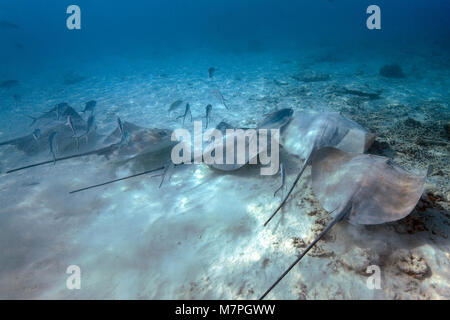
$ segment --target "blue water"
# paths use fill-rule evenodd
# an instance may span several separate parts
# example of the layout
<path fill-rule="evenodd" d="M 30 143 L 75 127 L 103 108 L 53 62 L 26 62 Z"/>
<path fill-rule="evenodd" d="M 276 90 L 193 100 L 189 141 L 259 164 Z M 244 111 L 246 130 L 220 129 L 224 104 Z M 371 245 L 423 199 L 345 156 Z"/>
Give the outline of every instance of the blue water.
<path fill-rule="evenodd" d="M 418 233 L 407 223 L 365 231 L 352 226 L 339 226 L 323 256 L 310 257 L 273 291 L 272 299 L 309 299 L 450 298 L 447 229 L 448 202 L 450 197 L 449 145 L 450 133 L 450 3 L 446 0 L 329 0 L 222 0 L 74 1 L 51 0 L 0 0 L 0 142 L 32 135 L 31 119 L 65 101 L 79 113 L 88 101 L 95 100 L 95 134 L 105 137 L 117 128 L 116 118 L 147 128 L 174 130 L 183 126 L 177 117 L 183 114 L 185 102 L 189 102 L 194 120 L 204 120 L 206 105 L 212 104 L 211 122 L 214 127 L 224 120 L 238 127 L 255 127 L 265 114 L 288 107 L 298 115 L 307 110 L 340 112 L 376 135 L 376 146 L 368 152 L 389 157 L 411 172 L 424 173 L 430 164 L 434 170 L 427 183 L 440 199 L 424 212 L 426 232 Z M 148 163 L 110 163 L 105 157 L 90 156 L 6 175 L 9 169 L 51 159 L 45 142 L 39 152 L 25 152 L 14 146 L 0 146 L 0 298 L 27 299 L 55 298 L 122 299 L 256 299 L 291 262 L 297 251 L 292 239 L 312 240 L 317 212 L 326 216 L 312 193 L 307 172 L 285 212 L 270 229 L 260 227 L 281 200 L 272 194 L 279 187 L 279 177 L 261 177 L 253 167 L 234 174 L 220 174 L 200 165 L 174 171 L 161 189 L 159 177 L 128 180 L 90 192 L 70 195 L 68 191 L 149 169 Z M 396 255 L 404 249 L 424 258 L 434 275 L 417 281 L 397 272 Z M 384 264 L 391 279 L 380 291 L 367 291 L 360 267 L 367 263 Z M 82 290 L 66 289 L 66 267 L 75 264 L 83 270 Z M 81 8 L 81 31 L 66 28 L 67 6 L 74 4 Z M 368 30 L 366 7 L 374 4 L 381 8 L 381 30 Z M 299 165 L 298 158 L 283 151 L 289 184 L 294 180 Z M 379 70 L 392 63 L 401 69 L 402 77 L 383 76 Z M 343 92 L 343 88 L 365 93 L 381 93 L 377 100 Z M 78 153 L 75 144 L 67 150 L 57 150 L 57 157 Z M 179 98 L 184 104 L 168 116 L 169 105 Z M 92 139 L 83 151 L 104 145 Z M 226 108 L 214 91 L 219 89 L 230 108 Z M 214 78 L 208 78 L 208 68 L 215 67 Z M 418 283 L 412 290 L 407 286 L 410 280 Z M 419 219 L 416 210 L 412 219 Z"/>
<path fill-rule="evenodd" d="M 419 49 L 430 44 L 448 51 L 449 25 L 448 16 L 450 9 L 446 0 L 419 1 L 380 1 L 376 3 L 382 10 L 382 30 L 372 31 L 365 28 L 366 8 L 373 3 L 369 1 L 284 1 L 280 3 L 272 1 L 178 1 L 135 1 L 131 4 L 121 1 L 111 1 L 107 3 L 94 3 L 90 1 L 78 1 L 82 14 L 82 31 L 70 31 L 65 28 L 66 8 L 72 3 L 67 1 L 1 1 L 1 17 L 5 20 L 11 20 L 22 27 L 14 33 L 2 31 L 2 61 L 15 70 L 29 69 L 33 65 L 63 60 L 67 63 L 77 59 L 100 59 L 105 56 L 118 55 L 148 57 L 194 51 L 204 49 L 225 53 L 238 53 L 253 49 L 276 51 L 290 49 L 301 50 L 309 45 L 330 46 L 343 53 L 358 51 L 371 52 L 394 50 L 406 45 Z M 21 41 L 26 47 L 25 52 L 18 52 L 12 44 Z"/>

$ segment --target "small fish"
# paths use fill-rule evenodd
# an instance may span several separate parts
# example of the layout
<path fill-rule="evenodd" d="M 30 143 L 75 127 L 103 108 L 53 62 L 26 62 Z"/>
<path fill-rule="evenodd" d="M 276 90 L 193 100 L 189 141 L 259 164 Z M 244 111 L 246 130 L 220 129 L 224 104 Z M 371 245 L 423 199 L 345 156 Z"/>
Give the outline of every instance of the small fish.
<path fill-rule="evenodd" d="M 67 119 L 66 125 L 69 126 L 72 131 L 74 137 L 76 135 L 76 131 L 73 125 L 72 117 L 69 115 L 68 114 Z"/>
<path fill-rule="evenodd" d="M 169 171 L 169 170 L 173 168 L 174 166 L 173 162 L 170 161 L 165 167 L 162 179 L 159 186 L 160 189 L 163 184 L 165 179 L 165 178 Z M 169 178 L 170 180 L 170 175 Z"/>
<path fill-rule="evenodd" d="M 183 101 L 182 100 L 178 100 L 174 102 L 170 105 L 168 112 L 169 112 L 169 116 L 171 112 L 177 108 L 182 105 Z"/>
<path fill-rule="evenodd" d="M 183 118 L 183 124 L 184 126 L 186 116 L 189 114 L 191 123 L 192 121 L 192 116 L 190 106 L 188 102 L 186 105 L 186 106 L 184 115 L 182 115 L 178 117 L 177 116 L 177 120 L 181 118 Z"/>
<path fill-rule="evenodd" d="M 281 185 L 274 193 L 274 198 L 278 192 L 284 188 L 285 184 L 285 172 L 284 163 L 281 163 L 280 165 L 280 169 L 281 181 L 282 181 Z"/>
<path fill-rule="evenodd" d="M 95 117 L 92 113 L 87 120 L 86 131 L 83 133 L 84 134 L 72 136 L 76 139 L 77 143 L 77 149 L 79 146 L 79 139 L 83 137 L 85 137 L 87 142 L 88 138 L 88 136 L 91 132 L 95 125 Z"/>
<path fill-rule="evenodd" d="M 214 77 L 215 69 L 214 67 L 210 67 L 208 70 L 208 72 L 209 78 L 213 78 Z"/>
<path fill-rule="evenodd" d="M 122 145 L 129 142 L 129 134 L 128 132 L 124 130 L 123 124 L 120 118 L 121 117 L 117 117 L 117 121 L 119 130 L 121 135 L 121 140 L 119 144 Z"/>
<path fill-rule="evenodd" d="M 204 128 L 208 128 L 209 123 L 212 109 L 212 105 L 210 104 L 209 103 L 206 107 L 206 127 Z"/>
<path fill-rule="evenodd" d="M 15 86 L 17 86 L 19 82 L 16 80 L 6 80 L 0 83 L 0 88 L 6 89 L 8 90 Z"/>
<path fill-rule="evenodd" d="M 120 140 L 119 145 L 123 146 L 124 145 L 125 145 L 129 143 L 129 138 L 130 136 L 128 132 L 126 131 L 124 131 L 123 135 L 121 137 L 121 142 Z"/>
<path fill-rule="evenodd" d="M 40 184 L 38 181 L 31 181 L 33 182 L 25 183 L 22 185 L 26 187 L 31 187 L 36 186 Z"/>
<path fill-rule="evenodd" d="M 56 156 L 54 148 L 54 143 L 55 137 L 57 133 L 58 132 L 52 132 L 49 137 L 49 149 L 51 154 L 52 154 L 54 162 L 54 166 L 56 163 Z"/>
<path fill-rule="evenodd" d="M 288 82 L 282 81 L 281 81 L 274 79 L 274 81 L 275 85 L 280 86 L 287 86 L 288 84 Z"/>
<path fill-rule="evenodd" d="M 20 27 L 18 25 L 8 21 L 2 20 L 0 22 L 0 29 L 19 29 Z"/>
<path fill-rule="evenodd" d="M 20 102 L 21 98 L 22 97 L 18 94 L 14 94 L 13 97 L 15 105 L 16 110 L 18 106 L 18 102 Z"/>
<path fill-rule="evenodd" d="M 25 115 L 28 117 L 33 120 L 31 124 L 30 123 L 30 127 L 34 125 L 39 119 L 39 117 L 34 117 L 29 115 Z"/>
<path fill-rule="evenodd" d="M 62 104 L 58 104 L 55 109 L 56 117 L 58 121 L 60 117 L 60 105 Z"/>
<path fill-rule="evenodd" d="M 229 109 L 226 103 L 225 103 L 226 101 L 221 93 L 218 89 L 213 89 L 212 92 L 220 101 L 223 106 L 225 106 L 226 109 Z"/>
<path fill-rule="evenodd" d="M 122 137 L 124 135 L 124 131 L 123 124 L 120 118 L 121 117 L 117 117 L 117 121 L 119 130 Z"/>
<path fill-rule="evenodd" d="M 162 176 L 162 178 L 160 183 L 159 188 L 161 188 L 165 180 L 166 176 L 173 167 L 174 169 L 174 165 L 172 161 L 170 161 L 164 166 L 163 170 L 164 169 L 163 173 L 157 175 L 151 176 L 153 177 Z M 169 175 L 169 181 L 170 179 L 170 173 Z"/>
<path fill-rule="evenodd" d="M 93 113 L 96 106 L 96 101 L 92 100 L 90 101 L 88 101 L 85 105 L 85 107 L 83 111 L 82 112 L 83 114 L 89 111 L 91 112 L 91 115 Z"/>
<path fill-rule="evenodd" d="M 87 127 L 85 135 L 87 135 L 91 132 L 94 127 L 95 120 L 95 116 L 92 114 L 91 114 L 88 119 L 87 123 Z"/>
<path fill-rule="evenodd" d="M 32 135 L 36 142 L 38 142 L 39 137 L 40 139 L 41 134 L 41 130 L 39 129 L 35 129 L 32 134 Z"/>
<path fill-rule="evenodd" d="M 65 102 L 61 103 L 59 103 L 54 109 L 54 110 L 56 114 L 57 120 L 59 120 L 63 114 L 64 111 L 69 105 Z"/>

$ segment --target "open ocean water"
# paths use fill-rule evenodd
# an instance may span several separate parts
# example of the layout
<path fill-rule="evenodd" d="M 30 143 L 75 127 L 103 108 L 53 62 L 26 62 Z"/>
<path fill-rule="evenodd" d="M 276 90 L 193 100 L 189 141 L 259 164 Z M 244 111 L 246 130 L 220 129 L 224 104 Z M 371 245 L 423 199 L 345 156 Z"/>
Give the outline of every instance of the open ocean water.
<path fill-rule="evenodd" d="M 237 128 L 254 128 L 266 114 L 289 107 L 299 116 L 309 110 L 338 112 L 375 134 L 375 141 L 368 153 L 388 157 L 408 171 L 421 175 L 431 166 L 422 198 L 409 216 L 399 221 L 375 226 L 360 226 L 342 222 L 304 258 L 268 296 L 272 299 L 450 299 L 449 224 L 450 178 L 450 2 L 446 0 L 309 1 L 233 0 L 68 1 L 54 0 L 0 0 L 0 294 L 0 299 L 257 299 L 331 219 L 313 193 L 309 166 L 283 209 L 266 228 L 262 226 L 282 199 L 273 193 L 280 186 L 280 175 L 262 176 L 259 167 L 249 165 L 231 173 L 214 170 L 204 164 L 173 167 L 160 188 L 161 176 L 149 174 L 73 194 L 73 190 L 138 173 L 165 164 L 157 155 L 122 162 L 99 155 L 90 155 L 7 174 L 7 170 L 53 159 L 42 122 L 32 122 L 59 104 L 72 107 L 84 122 L 95 115 L 91 138 L 54 150 L 57 158 L 106 146 L 103 140 L 118 128 L 117 119 L 160 132 L 182 128 L 193 129 L 193 121 L 179 119 L 189 102 L 193 120 L 205 122 L 207 104 L 211 104 L 210 128 L 224 121 Z M 294 180 L 302 161 L 282 148 L 279 156 L 286 168 L 286 189 Z M 372 265 L 380 266 L 382 273 L 381 289 L 368 290 L 366 268 Z M 368 30 L 366 7 L 375 4 L 381 9 L 381 29 Z M 81 29 L 69 30 L 66 9 L 75 3 L 81 10 Z M 69 265 L 81 269 L 81 290 L 69 290 L 66 283 Z M 69 129 L 66 118 L 54 110 L 55 124 Z M 96 101 L 94 111 L 82 113 L 88 101 Z M 184 101 L 169 113 L 169 106 L 179 99 Z M 25 138 L 12 144 L 1 144 L 19 137 Z"/>

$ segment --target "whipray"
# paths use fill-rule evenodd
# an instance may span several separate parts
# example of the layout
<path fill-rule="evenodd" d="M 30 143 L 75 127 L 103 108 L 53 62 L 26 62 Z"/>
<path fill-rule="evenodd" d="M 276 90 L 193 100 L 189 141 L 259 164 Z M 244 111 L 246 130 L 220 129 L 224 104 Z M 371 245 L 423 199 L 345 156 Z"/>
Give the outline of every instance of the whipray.
<path fill-rule="evenodd" d="M 221 171 L 234 171 L 244 166 L 249 163 L 256 164 L 258 160 L 258 156 L 263 152 L 266 152 L 272 148 L 271 143 L 270 129 L 281 129 L 287 125 L 291 120 L 293 115 L 293 110 L 290 108 L 285 108 L 265 115 L 259 122 L 254 130 L 247 130 L 250 128 L 241 128 L 241 132 L 239 129 L 233 133 L 227 135 L 227 130 L 232 129 L 237 129 L 225 122 L 222 122 L 215 128 L 221 132 L 223 137 L 221 141 L 217 141 L 206 146 L 203 151 L 203 155 L 211 153 L 215 147 L 224 150 L 223 155 L 222 164 L 213 163 L 207 164 L 211 167 Z M 227 143 L 233 143 L 235 140 L 234 149 L 234 160 L 233 164 L 227 164 L 226 161 L 227 156 L 226 151 Z M 265 145 L 261 145 L 259 139 L 260 129 L 264 129 L 268 130 L 267 133 L 268 143 Z M 237 146 L 239 145 L 243 145 L 245 149 L 244 161 L 238 161 L 238 153 Z M 259 147 L 255 150 L 252 150 L 251 146 Z"/>
<path fill-rule="evenodd" d="M 153 149 L 155 155 L 159 154 L 165 160 L 160 160 L 156 168 L 128 176 L 72 191 L 69 193 L 75 193 L 102 186 L 151 173 L 164 169 L 160 186 L 164 180 L 169 168 L 174 166 L 170 159 L 170 150 L 165 149 L 168 145 L 171 149 L 175 142 L 170 141 L 171 135 L 167 134 L 168 139 L 163 139 L 157 143 L 154 142 L 150 143 L 148 147 Z M 293 109 L 287 108 L 289 109 L 282 109 L 266 115 L 260 122 L 257 127 L 257 129 L 279 129 L 286 125 L 291 120 L 293 113 Z M 233 129 L 233 127 L 225 122 L 222 122 L 215 128 L 223 134 L 223 140 L 218 142 L 218 144 L 206 144 L 206 146 L 202 146 L 201 154 L 204 155 L 212 152 L 214 147 L 225 147 L 227 137 L 226 132 L 227 129 Z M 249 152 L 246 152 L 245 163 L 225 164 L 214 164 L 216 163 L 207 164 L 211 167 L 221 171 L 234 171 L 246 165 L 252 158 Z M 248 151 L 248 144 L 250 140 L 247 139 L 244 143 L 246 147 Z M 256 135 L 252 135 L 249 139 L 256 139 Z M 252 156 L 257 158 L 259 152 Z M 194 155 L 194 150 L 192 150 L 190 155 Z M 238 139 L 243 137 L 242 135 L 238 135 Z M 223 153 L 225 159 L 227 153 Z M 192 160 L 196 160 L 192 156 Z"/>
<path fill-rule="evenodd" d="M 154 157 L 156 161 L 160 162 L 159 155 L 163 157 L 168 154 L 170 156 L 170 150 L 173 144 L 170 138 L 170 130 L 153 128 L 153 129 L 144 128 L 128 122 L 123 123 L 119 122 L 120 125 L 109 135 L 103 141 L 102 146 L 94 150 L 58 158 L 50 161 L 45 161 L 7 171 L 6 173 L 10 173 L 55 162 L 92 155 L 103 156 L 110 160 L 119 164 L 134 159 L 140 159 L 144 157 L 150 158 Z"/>
<path fill-rule="evenodd" d="M 323 208 L 332 215 L 333 219 L 330 223 L 262 296 L 262 300 L 308 252 L 337 222 L 346 219 L 352 224 L 361 225 L 373 225 L 400 220 L 408 215 L 414 208 L 422 195 L 426 178 L 428 173 L 424 176 L 417 176 L 409 173 L 395 164 L 388 158 L 379 156 L 355 153 L 348 153 L 332 147 L 326 147 L 315 152 L 312 162 L 312 183 L 313 191 Z"/>
<path fill-rule="evenodd" d="M 33 156 L 46 151 L 48 152 L 50 148 L 49 143 L 49 138 L 56 133 L 54 140 L 55 147 L 59 154 L 63 155 L 80 150 L 82 151 L 94 147 L 101 137 L 93 129 L 85 135 L 87 124 L 71 106 L 65 105 L 60 108 L 56 107 L 46 112 L 39 117 L 35 118 L 33 125 L 36 129 L 31 133 L 21 137 L 2 142 L 0 142 L 0 146 L 10 145 L 15 146 L 18 150 L 23 152 L 28 156 Z M 74 132 L 84 135 L 82 139 L 76 139 Z"/>
<path fill-rule="evenodd" d="M 294 182 L 280 204 L 270 217 L 264 224 L 265 227 L 284 205 L 300 179 L 304 171 L 309 164 L 316 151 L 323 147 L 331 146 L 349 152 L 364 153 L 370 147 L 374 140 L 375 136 L 355 122 L 338 113 L 332 112 L 325 112 L 305 111 L 296 114 L 283 131 L 281 135 L 281 145 L 290 153 L 301 157 L 304 161 L 300 170 Z"/>

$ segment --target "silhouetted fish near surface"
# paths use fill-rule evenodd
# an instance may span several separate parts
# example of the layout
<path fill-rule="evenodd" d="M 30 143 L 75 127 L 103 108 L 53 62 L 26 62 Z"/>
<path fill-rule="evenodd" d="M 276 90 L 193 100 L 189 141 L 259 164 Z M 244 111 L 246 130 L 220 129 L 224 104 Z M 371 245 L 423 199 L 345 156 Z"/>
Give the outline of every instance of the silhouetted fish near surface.
<path fill-rule="evenodd" d="M 183 101 L 181 100 L 177 100 L 171 104 L 168 111 L 169 115 L 170 115 L 171 112 L 182 105 Z"/>
<path fill-rule="evenodd" d="M 89 112 L 93 113 L 96 106 L 96 101 L 92 100 L 90 101 L 88 101 L 85 105 L 85 107 L 83 111 L 82 112 L 83 114 L 87 112 Z"/>
<path fill-rule="evenodd" d="M 230 109 L 229 108 L 226 103 L 226 101 L 221 93 L 218 89 L 213 89 L 212 92 L 214 96 L 216 96 L 217 100 L 218 98 L 220 102 L 226 109 Z"/>
<path fill-rule="evenodd" d="M 0 88 L 7 89 L 9 90 L 10 89 L 13 87 L 17 86 L 20 83 L 16 80 L 6 80 L 0 83 Z"/>
<path fill-rule="evenodd" d="M 191 123 L 192 121 L 192 116 L 190 107 L 189 103 L 187 103 L 185 109 L 185 113 L 182 115 L 178 117 L 177 116 L 177 120 L 181 118 L 183 118 L 183 126 L 185 122 L 185 120 L 187 115 L 189 114 Z"/>
<path fill-rule="evenodd" d="M 10 22 L 9 21 L 1 20 L 0 23 L 0 29 L 20 29 L 20 28 L 17 24 Z"/>
<path fill-rule="evenodd" d="M 213 78 L 214 77 L 215 69 L 214 67 L 210 67 L 208 70 L 208 72 L 209 78 Z"/>
<path fill-rule="evenodd" d="M 212 105 L 210 104 L 209 103 L 206 107 L 206 114 L 205 116 L 206 120 L 206 124 L 205 128 L 208 128 L 209 123 L 212 109 Z"/>

